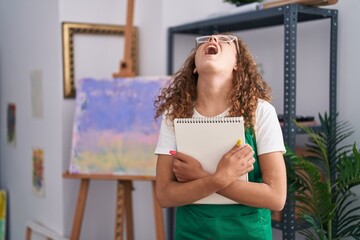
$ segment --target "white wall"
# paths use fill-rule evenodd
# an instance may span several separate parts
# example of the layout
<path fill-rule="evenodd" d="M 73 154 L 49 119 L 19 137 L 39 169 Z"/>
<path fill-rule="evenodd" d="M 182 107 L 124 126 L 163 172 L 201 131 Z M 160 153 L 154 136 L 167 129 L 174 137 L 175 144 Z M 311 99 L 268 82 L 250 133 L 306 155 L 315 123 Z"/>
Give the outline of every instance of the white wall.
<path fill-rule="evenodd" d="M 360 28 L 355 25 L 359 20 L 357 13 L 360 9 L 360 1 L 354 0 L 348 0 L 346 1 L 341 1 L 336 5 L 339 10 L 339 22 L 338 69 L 338 110 L 342 119 L 350 122 L 354 128 L 355 132 L 350 138 L 349 143 L 357 142 L 358 146 L 360 145 L 360 114 L 357 107 L 360 100 L 360 95 L 358 91 L 360 84 L 358 71 L 358 65 L 360 53 L 360 48 L 358 44 L 360 41 Z"/>
<path fill-rule="evenodd" d="M 78 180 L 65 180 L 60 176 L 69 167 L 74 100 L 63 100 L 62 81 L 62 52 L 60 23 L 64 21 L 112 24 L 125 24 L 125 0 L 80 0 L 42 1 L 0 0 L 0 101 L 1 145 L 0 149 L 1 187 L 9 190 L 9 227 L 11 239 L 24 239 L 25 221 L 30 220 L 37 220 L 44 223 L 52 229 L 66 236 L 70 235 L 73 213 L 79 184 Z M 166 33 L 168 27 L 204 18 L 215 13 L 223 12 L 233 7 L 218 0 L 214 1 L 200 0 L 195 1 L 191 0 L 136 0 L 134 24 L 139 27 L 140 75 L 164 75 L 166 70 Z M 297 105 L 299 114 L 306 114 L 316 115 L 319 110 L 327 110 L 328 86 L 324 87 L 328 73 L 327 59 L 328 43 L 329 28 L 327 23 L 319 21 L 299 26 L 299 40 L 298 57 L 299 70 L 303 69 L 298 76 L 300 96 L 305 96 L 301 104 Z M 341 118 L 349 121 L 357 132 L 349 139 L 349 143 L 360 140 L 360 115 L 355 110 L 360 98 L 356 91 L 360 86 L 357 76 L 356 65 L 360 50 L 357 44 L 360 40 L 360 30 L 354 26 L 359 20 L 357 13 L 360 9 L 360 2 L 356 0 L 348 0 L 329 7 L 339 9 L 338 68 L 338 109 Z M 282 107 L 282 31 L 280 26 L 263 30 L 249 31 L 238 33 L 248 44 L 251 50 L 264 67 L 265 77 L 273 87 L 275 97 L 274 102 L 279 112 Z M 115 199 L 115 183 L 102 181 L 98 181 L 91 184 L 81 239 L 113 239 Z M 152 200 L 150 184 L 146 182 L 135 182 L 134 201 L 135 237 L 142 240 L 155 239 L 152 214 Z M 31 155 L 32 147 L 40 147 L 44 148 L 46 192 L 45 198 L 38 198 L 32 194 L 31 171 Z M 44 118 L 34 119 L 31 114 L 30 87 L 30 72 L 40 69 L 43 75 Z M 6 109 L 9 102 L 17 103 L 17 146 L 9 146 L 6 141 Z M 192 36 L 179 36 L 176 40 L 176 63 L 178 67 L 194 44 Z M 307 94 L 310 87 L 320 96 L 316 97 L 314 93 Z M 275 239 L 280 239 L 281 233 L 274 231 Z"/>
<path fill-rule="evenodd" d="M 58 3 L 54 1 L 43 1 L 39 0 L 27 1 L 10 1 L 0 0 L 0 30 L 1 34 L 0 47 L 0 71 L 1 145 L 0 149 L 1 157 L 1 187 L 8 191 L 8 226 L 10 239 L 24 239 L 25 225 L 26 220 L 35 220 L 45 223 L 51 228 L 58 232 L 63 232 L 63 196 L 61 175 L 62 171 L 62 114 L 61 108 L 62 96 L 60 41 L 61 34 L 58 22 Z M 45 198 L 40 198 L 35 196 L 32 192 L 32 147 L 42 147 L 44 151 Z M 31 103 L 31 95 L 30 74 L 36 70 L 42 71 L 43 118 L 32 118 Z M 16 146 L 7 144 L 6 131 L 6 112 L 8 103 L 16 103 Z"/>

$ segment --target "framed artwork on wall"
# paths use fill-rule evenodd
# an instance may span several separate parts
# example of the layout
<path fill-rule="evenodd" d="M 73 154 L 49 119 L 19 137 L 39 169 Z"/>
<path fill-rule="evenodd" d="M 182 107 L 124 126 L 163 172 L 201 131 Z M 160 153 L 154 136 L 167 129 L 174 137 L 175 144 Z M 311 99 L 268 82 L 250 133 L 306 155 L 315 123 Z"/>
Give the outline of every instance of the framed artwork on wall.
<path fill-rule="evenodd" d="M 16 144 L 16 104 L 14 103 L 8 103 L 7 110 L 7 141 L 9 145 L 11 145 L 15 146 Z"/>
<path fill-rule="evenodd" d="M 75 52 L 82 47 L 77 44 L 76 37 L 81 36 L 85 37 L 82 43 L 88 39 L 95 36 L 109 37 L 113 37 L 119 38 L 119 44 L 124 42 L 125 26 L 117 25 L 89 24 L 85 23 L 63 22 L 62 27 L 63 60 L 63 86 L 64 98 L 75 98 L 76 94 L 76 74 L 77 69 L 75 56 L 79 56 Z M 133 27 L 133 42 L 131 52 L 133 71 L 138 74 L 138 31 L 136 27 Z M 82 55 L 89 55 L 89 48 L 78 53 Z M 117 63 L 123 58 L 119 51 Z M 90 50 L 96 51 L 99 46 L 93 46 Z M 107 59 L 97 59 L 97 61 L 102 62 Z M 93 76 L 93 72 L 89 72 L 87 76 Z M 107 42 L 103 42 L 102 46 L 106 46 Z M 116 52 L 115 48 L 112 52 Z M 117 71 L 117 67 L 113 71 Z M 107 61 L 111 61 L 108 58 Z M 113 73 L 109 73 L 110 76 Z"/>
<path fill-rule="evenodd" d="M 37 147 L 32 149 L 32 166 L 33 164 L 32 174 L 33 192 L 36 196 L 40 197 L 44 197 L 45 196 L 45 192 L 44 167 L 44 152 L 42 148 L 37 148 Z"/>

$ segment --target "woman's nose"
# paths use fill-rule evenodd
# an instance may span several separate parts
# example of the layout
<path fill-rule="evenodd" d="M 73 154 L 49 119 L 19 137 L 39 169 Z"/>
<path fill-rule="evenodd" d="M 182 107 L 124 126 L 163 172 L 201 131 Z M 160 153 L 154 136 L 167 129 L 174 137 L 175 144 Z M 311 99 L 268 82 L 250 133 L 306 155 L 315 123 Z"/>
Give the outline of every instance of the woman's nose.
<path fill-rule="evenodd" d="M 217 36 L 213 35 L 211 35 L 210 39 L 209 37 L 209 42 L 214 41 L 214 42 L 218 42 L 218 40 Z"/>

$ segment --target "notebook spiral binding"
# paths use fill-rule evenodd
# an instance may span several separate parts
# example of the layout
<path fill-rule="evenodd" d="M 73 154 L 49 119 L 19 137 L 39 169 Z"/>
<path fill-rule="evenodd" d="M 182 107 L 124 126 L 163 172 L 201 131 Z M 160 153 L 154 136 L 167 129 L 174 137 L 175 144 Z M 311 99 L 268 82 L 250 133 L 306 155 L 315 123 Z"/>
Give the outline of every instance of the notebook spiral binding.
<path fill-rule="evenodd" d="M 174 121 L 177 123 L 240 123 L 243 121 L 243 117 L 195 117 L 193 118 L 176 118 Z"/>

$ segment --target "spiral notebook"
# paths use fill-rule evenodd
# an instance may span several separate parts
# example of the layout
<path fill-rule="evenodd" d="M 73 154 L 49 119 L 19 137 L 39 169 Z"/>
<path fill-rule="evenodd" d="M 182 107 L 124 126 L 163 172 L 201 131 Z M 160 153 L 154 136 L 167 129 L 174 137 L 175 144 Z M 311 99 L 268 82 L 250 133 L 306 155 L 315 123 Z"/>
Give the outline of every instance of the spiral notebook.
<path fill-rule="evenodd" d="M 242 117 L 215 117 L 211 118 L 198 117 L 194 118 L 176 118 L 174 121 L 177 151 L 184 153 L 193 157 L 201 163 L 203 169 L 211 173 L 215 173 L 218 162 L 224 154 L 230 150 L 236 143 L 239 138 L 244 145 L 245 141 L 244 121 Z M 194 203 L 201 204 L 232 204 L 237 203 L 232 200 L 224 197 L 215 193 Z M 247 173 L 238 180 L 247 181 L 248 179 Z"/>

